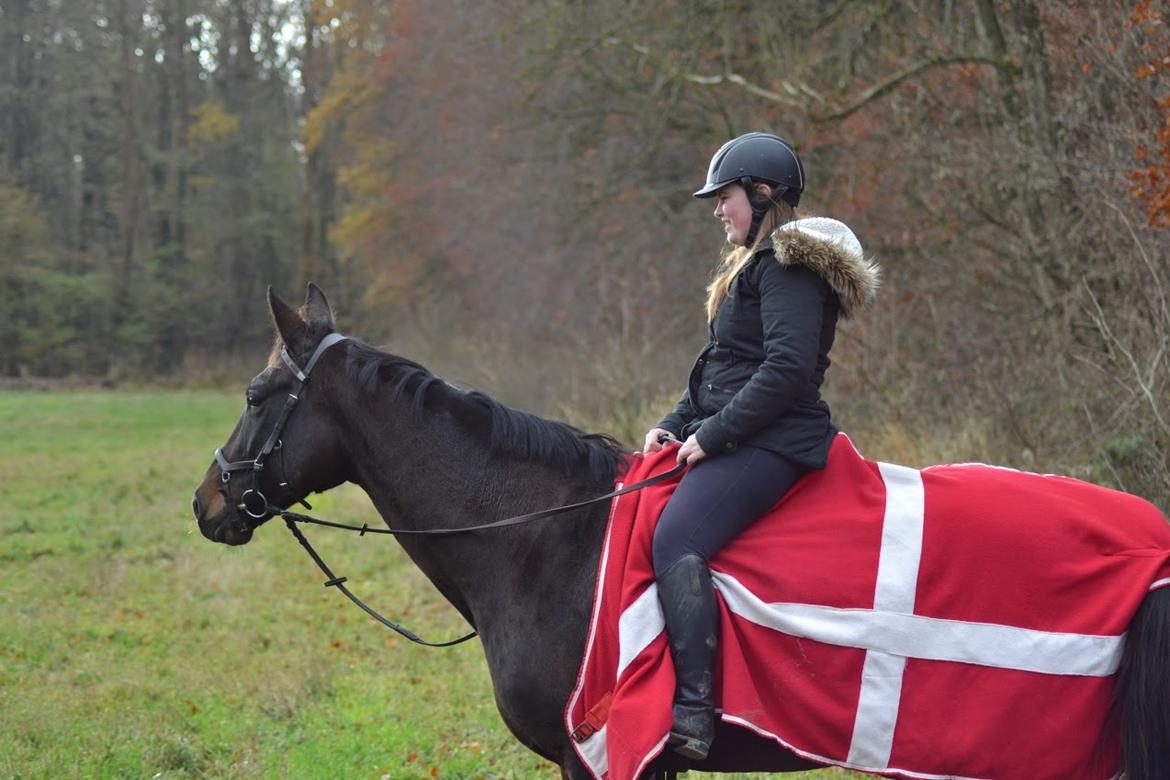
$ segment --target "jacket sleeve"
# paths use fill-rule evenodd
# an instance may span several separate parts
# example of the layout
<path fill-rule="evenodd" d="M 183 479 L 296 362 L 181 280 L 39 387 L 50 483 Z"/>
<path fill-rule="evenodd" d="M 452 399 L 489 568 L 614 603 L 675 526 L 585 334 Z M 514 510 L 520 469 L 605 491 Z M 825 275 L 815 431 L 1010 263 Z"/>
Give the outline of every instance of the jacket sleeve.
<path fill-rule="evenodd" d="M 697 413 L 690 401 L 689 389 L 684 391 L 680 399 L 672 411 L 665 416 L 656 426 L 669 431 L 677 438 L 681 437 L 682 428 L 697 417 Z"/>
<path fill-rule="evenodd" d="M 718 413 L 707 419 L 696 433 L 699 445 L 709 455 L 725 451 L 787 413 L 811 381 L 816 368 L 827 288 L 825 282 L 814 272 L 801 266 L 783 266 L 773 260 L 761 264 L 759 279 L 760 312 L 763 331 L 764 360 L 749 380 Z"/>

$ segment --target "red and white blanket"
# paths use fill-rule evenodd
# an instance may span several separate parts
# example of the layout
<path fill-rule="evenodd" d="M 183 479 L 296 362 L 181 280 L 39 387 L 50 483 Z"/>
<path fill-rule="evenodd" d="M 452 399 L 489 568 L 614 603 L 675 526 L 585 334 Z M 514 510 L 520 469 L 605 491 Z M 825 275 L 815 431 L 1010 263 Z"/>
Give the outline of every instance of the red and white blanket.
<path fill-rule="evenodd" d="M 975 464 L 947 465 L 918 470 L 864 460 L 843 433 L 834 440 L 827 469 L 806 475 L 766 517 L 750 527 L 710 561 L 721 604 L 721 640 L 716 672 L 716 700 L 724 721 L 747 728 L 811 760 L 894 776 L 933 778 L 1055 778 L 1094 780 L 1113 777 L 1119 764 L 1116 732 L 1105 720 L 1127 626 L 1147 591 L 1170 584 L 1170 527 L 1157 508 L 1138 498 L 1076 480 Z M 615 499 L 605 543 L 589 635 L 577 686 L 566 707 L 566 725 L 579 755 L 597 778 L 634 779 L 664 747 L 675 680 L 652 573 L 651 542 L 654 525 L 676 483 L 665 483 Z M 646 458 L 636 456 L 619 483 L 630 484 L 672 467 L 676 451 L 669 449 Z"/>

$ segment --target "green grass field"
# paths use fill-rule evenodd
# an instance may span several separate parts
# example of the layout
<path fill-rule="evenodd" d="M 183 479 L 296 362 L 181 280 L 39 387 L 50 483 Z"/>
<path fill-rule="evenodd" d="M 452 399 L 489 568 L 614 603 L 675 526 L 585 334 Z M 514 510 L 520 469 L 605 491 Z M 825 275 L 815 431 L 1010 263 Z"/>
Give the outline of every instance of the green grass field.
<path fill-rule="evenodd" d="M 182 777 L 395 778 L 553 778 L 559 773 L 511 738 L 496 713 L 482 653 L 474 641 L 453 649 L 417 648 L 380 627 L 336 593 L 321 587 L 322 576 L 280 524 L 268 524 L 247 547 L 231 549 L 204 540 L 190 515 L 189 501 L 217 446 L 227 438 L 243 403 L 239 396 L 204 392 L 0 392 L 0 778 Z M 362 596 L 428 638 L 451 638 L 467 627 L 389 538 L 355 538 L 320 530 L 309 534 L 333 567 Z M 313 501 L 319 515 L 362 522 L 374 515 L 364 495 L 348 485 Z M 804 778 L 849 778 L 849 773 L 825 769 Z"/>

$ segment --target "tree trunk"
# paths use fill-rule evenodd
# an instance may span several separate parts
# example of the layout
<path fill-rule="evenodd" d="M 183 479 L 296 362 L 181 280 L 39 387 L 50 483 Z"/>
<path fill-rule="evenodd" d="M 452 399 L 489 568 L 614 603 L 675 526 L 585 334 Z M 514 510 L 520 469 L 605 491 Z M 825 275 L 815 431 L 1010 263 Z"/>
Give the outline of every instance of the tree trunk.
<path fill-rule="evenodd" d="M 4 122 L 4 138 L 6 142 L 5 171 L 12 179 L 19 181 L 20 170 L 25 151 L 27 122 L 27 93 L 30 77 L 24 38 L 29 0 L 7 0 L 4 14 L 5 24 L 2 36 L 5 72 L 4 82 L 9 85 L 10 96 L 0 113 Z"/>
<path fill-rule="evenodd" d="M 132 297 L 131 292 L 133 269 L 138 230 L 141 181 L 139 159 L 140 142 L 136 114 L 135 36 L 139 27 L 131 17 L 127 0 L 118 0 L 118 13 L 120 60 L 123 79 L 121 112 L 123 120 L 123 131 L 121 147 L 122 181 L 120 220 L 121 239 L 115 277 L 113 321 L 116 327 L 125 323 L 130 314 Z"/>
<path fill-rule="evenodd" d="M 337 129 L 331 126 L 315 146 L 307 151 L 305 174 L 306 185 L 301 208 L 301 256 L 298 276 L 301 286 L 310 281 L 336 288 L 338 268 L 332 251 L 329 234 L 336 217 L 336 149 L 339 141 Z M 316 0 L 304 0 L 303 12 L 306 41 L 302 59 L 302 78 L 304 86 L 303 116 L 307 116 L 316 108 L 327 88 L 333 72 L 329 41 L 323 39 L 316 22 Z M 348 308 L 348 290 L 339 289 L 339 303 Z"/>

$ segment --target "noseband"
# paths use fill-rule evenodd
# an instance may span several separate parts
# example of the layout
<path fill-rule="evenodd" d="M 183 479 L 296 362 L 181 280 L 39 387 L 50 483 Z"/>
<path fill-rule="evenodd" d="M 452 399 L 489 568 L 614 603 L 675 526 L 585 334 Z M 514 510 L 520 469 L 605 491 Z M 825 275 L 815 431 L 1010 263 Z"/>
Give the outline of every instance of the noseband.
<path fill-rule="evenodd" d="M 229 505 L 235 505 L 240 512 L 237 530 L 241 533 L 247 533 L 253 530 L 263 521 L 274 515 L 277 510 L 259 489 L 259 477 L 271 453 L 282 451 L 281 435 L 311 373 L 323 353 L 330 347 L 348 338 L 338 333 L 330 333 L 320 342 L 302 370 L 291 357 L 285 345 L 281 347 L 280 356 L 296 378 L 297 384 L 289 393 L 275 425 L 257 454 L 252 460 L 228 461 L 220 448 L 216 448 L 214 456 L 221 470 L 221 492 Z M 236 472 L 251 472 L 253 476 L 252 486 L 243 490 L 237 500 L 231 496 L 232 475 Z M 284 477 L 283 460 L 282 455 L 280 488 L 288 487 Z"/>

